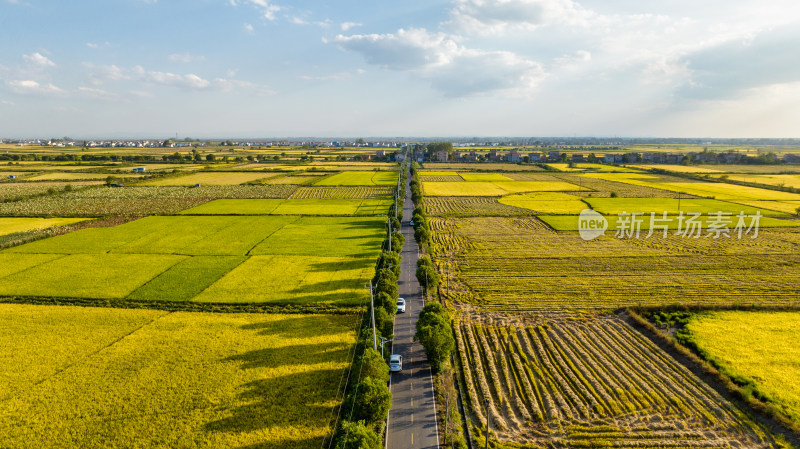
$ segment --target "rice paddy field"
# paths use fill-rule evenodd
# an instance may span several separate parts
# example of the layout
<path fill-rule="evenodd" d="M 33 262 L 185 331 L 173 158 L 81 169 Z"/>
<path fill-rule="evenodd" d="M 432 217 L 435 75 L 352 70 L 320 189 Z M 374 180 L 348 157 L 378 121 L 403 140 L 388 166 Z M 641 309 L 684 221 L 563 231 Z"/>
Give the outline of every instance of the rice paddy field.
<path fill-rule="evenodd" d="M 685 327 L 692 340 L 705 354 L 707 359 L 713 360 L 730 375 L 750 382 L 757 393 L 779 407 L 781 411 L 794 420 L 800 422 L 800 348 L 800 312 L 764 312 L 714 311 L 694 315 Z"/>
<path fill-rule="evenodd" d="M 375 171 L 371 172 L 363 171 L 343 171 L 321 179 L 314 184 L 317 186 L 393 186 L 397 184 L 398 176 L 397 172 Z"/>
<path fill-rule="evenodd" d="M 762 184 L 783 187 L 800 188 L 800 174 L 729 174 L 727 175 L 712 175 L 713 178 L 718 178 L 724 176 L 728 179 L 736 181 L 740 181 L 749 183 Z"/>
<path fill-rule="evenodd" d="M 40 229 L 44 229 L 56 226 L 62 226 L 81 222 L 86 220 L 81 218 L 36 218 L 26 217 L 22 218 L 8 217 L 0 217 L 0 235 L 4 235 Z"/>
<path fill-rule="evenodd" d="M 767 431 L 748 419 L 746 415 L 690 371 L 618 318 L 589 318 L 580 316 L 544 317 L 515 317 L 478 315 L 462 320 L 455 330 L 461 366 L 471 368 L 464 370 L 466 396 L 478 422 L 485 422 L 487 412 L 493 424 L 495 436 L 501 440 L 535 445 L 541 447 L 577 448 L 592 447 L 730 447 L 771 448 L 775 444 Z M 484 398 L 490 399 L 487 408 Z"/>
<path fill-rule="evenodd" d="M 253 173 L 247 172 L 198 172 L 181 176 L 171 177 L 147 181 L 140 183 L 141 186 L 192 186 L 196 184 L 205 185 L 238 185 L 259 180 L 273 176 L 277 176 L 277 174 Z"/>
<path fill-rule="evenodd" d="M 199 172 L 200 165 L 146 164 L 146 174 L 85 172 L 91 166 L 27 165 L 18 182 L 0 182 L 0 361 L 0 448 L 46 447 L 81 448 L 133 447 L 240 448 L 317 448 L 331 435 L 331 419 L 343 402 L 342 380 L 347 376 L 360 317 L 370 297 L 368 288 L 386 234 L 386 220 L 397 180 L 396 166 L 349 166 L 342 172 L 292 169 L 286 172 L 226 171 L 230 165 Z M 117 187 L 100 186 L 109 174 L 131 180 L 148 175 L 147 181 Z"/>
<path fill-rule="evenodd" d="M 356 319 L 349 315 L 221 314 L 56 306 L 0 304 L 0 380 L 0 445 L 11 448 L 40 447 L 87 448 L 127 447 L 132 448 L 171 447 L 214 448 L 266 447 L 297 448 L 319 447 L 327 434 L 331 412 L 342 400 L 337 387 L 349 363 Z"/>
<path fill-rule="evenodd" d="M 118 216 L 137 217 L 149 215 L 164 215 L 177 213 L 183 210 L 218 199 L 284 199 L 289 197 L 297 190 L 297 186 L 289 185 L 251 186 L 202 186 L 197 188 L 177 187 L 130 187 L 118 188 L 99 186 L 56 195 L 34 197 L 12 202 L 0 203 L 0 215 L 5 216 Z"/>
<path fill-rule="evenodd" d="M 331 216 L 340 215 L 386 215 L 392 203 L 391 199 L 319 199 L 309 198 L 307 199 L 230 199 L 216 200 L 181 212 L 181 214 L 194 215 L 327 215 Z"/>
<path fill-rule="evenodd" d="M 7 270 L 0 279 L 0 296 L 15 297 L 109 299 L 198 301 L 220 303 L 339 304 L 357 307 L 368 293 L 363 288 L 381 245 L 383 218 L 365 218 L 241 216 L 174 216 L 170 217 L 150 217 L 109 228 L 91 228 L 14 247 L 0 252 L 0 259 L 20 270 Z M 244 295 L 244 291 L 259 292 Z M 25 259 L 32 256 L 32 264 Z"/>
<path fill-rule="evenodd" d="M 504 172 L 470 174 L 432 170 L 420 172 L 432 235 L 431 251 L 442 280 L 438 293 L 458 318 L 455 327 L 458 363 L 474 439 L 483 445 L 487 416 L 493 425 L 490 437 L 500 447 L 541 447 L 564 448 L 609 447 L 667 448 L 709 447 L 784 448 L 784 436 L 778 436 L 745 405 L 656 344 L 635 328 L 619 310 L 625 307 L 668 307 L 676 304 L 698 308 L 729 307 L 795 307 L 800 293 L 800 222 L 790 207 L 796 199 L 792 193 L 636 171 L 603 171 L 536 174 Z M 710 328 L 706 334 L 716 351 L 754 366 L 762 360 L 762 370 L 750 374 L 757 384 L 769 376 L 773 385 L 795 385 L 790 368 L 780 376 L 769 375 L 792 361 L 795 331 L 773 320 L 776 337 L 769 343 L 770 324 L 766 321 L 751 345 L 739 344 L 735 351 L 727 348 L 747 339 L 747 330 L 761 326 L 758 316 L 729 325 L 732 335 L 717 339 L 725 325 Z M 563 182 L 574 187 L 552 191 L 500 192 L 483 186 L 505 183 L 497 175 L 519 182 Z M 608 223 L 606 234 L 588 241 L 579 236 L 579 214 L 589 208 L 604 216 Z M 632 212 L 642 219 L 639 235 L 617 234 L 616 230 Z M 773 345 L 788 348 L 768 359 L 758 354 Z M 686 217 L 693 216 L 701 232 L 686 233 Z M 759 215 L 757 234 L 748 228 L 754 215 Z M 658 223 L 651 233 L 651 214 L 670 223 Z M 745 221 L 740 239 L 736 227 L 739 213 Z M 728 232 L 713 237 L 722 220 Z M 746 368 L 738 364 L 737 374 L 746 375 Z M 550 177 L 525 180 L 521 176 Z M 481 197 L 480 188 L 491 194 Z"/>
<path fill-rule="evenodd" d="M 767 165 L 728 165 L 724 164 L 702 165 L 689 165 L 659 164 L 636 164 L 627 166 L 632 168 L 644 170 L 651 169 L 659 169 L 673 172 L 705 174 L 727 173 L 740 174 L 764 174 L 787 173 L 800 173 L 800 166 L 794 165 L 783 165 L 779 166 Z"/>
<path fill-rule="evenodd" d="M 513 193 L 526 192 L 542 192 L 579 191 L 587 189 L 577 185 L 561 181 L 508 181 L 498 180 L 493 181 L 453 182 L 423 182 L 423 190 L 426 196 L 445 196 L 449 197 L 460 196 L 476 197 L 481 196 L 501 196 Z"/>

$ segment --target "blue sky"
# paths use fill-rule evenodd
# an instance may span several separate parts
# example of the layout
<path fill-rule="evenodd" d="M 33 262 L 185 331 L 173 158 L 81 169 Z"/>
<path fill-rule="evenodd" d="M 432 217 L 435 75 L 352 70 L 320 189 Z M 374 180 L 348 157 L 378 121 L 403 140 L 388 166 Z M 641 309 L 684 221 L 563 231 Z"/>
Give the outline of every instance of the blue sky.
<path fill-rule="evenodd" d="M 795 0 L 669 0 L 466 0 L 406 1 L 156 0 L 0 0 L 0 137 L 106 136 L 257 137 L 308 136 L 565 136 L 799 137 L 800 109 L 800 3 Z"/>

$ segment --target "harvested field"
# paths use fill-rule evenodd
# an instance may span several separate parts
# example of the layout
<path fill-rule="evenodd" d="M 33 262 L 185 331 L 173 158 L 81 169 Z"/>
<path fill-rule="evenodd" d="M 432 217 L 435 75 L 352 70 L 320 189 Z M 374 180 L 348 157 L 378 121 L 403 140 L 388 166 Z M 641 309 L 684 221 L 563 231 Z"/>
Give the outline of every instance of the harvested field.
<path fill-rule="evenodd" d="M 394 191 L 394 186 L 337 186 L 335 187 L 299 187 L 290 198 L 295 199 L 304 199 L 308 198 L 329 199 L 358 199 L 391 197 Z"/>
<path fill-rule="evenodd" d="M 514 204 L 505 204 L 505 198 L 483 197 L 430 197 L 425 200 L 425 204 L 428 214 L 435 216 L 450 217 L 489 216 L 522 216 L 533 215 L 533 212 L 519 207 L 514 207 Z"/>
<path fill-rule="evenodd" d="M 628 447 L 651 448 L 676 447 L 728 447 L 771 448 L 775 442 L 741 411 L 668 355 L 616 317 L 592 317 L 568 316 L 545 318 L 529 318 L 491 315 L 487 317 L 464 317 L 456 328 L 457 344 L 468 398 L 476 428 L 485 423 L 487 410 L 484 399 L 489 399 L 488 408 L 494 434 L 501 441 L 534 443 L 546 447 L 571 448 L 598 447 Z"/>

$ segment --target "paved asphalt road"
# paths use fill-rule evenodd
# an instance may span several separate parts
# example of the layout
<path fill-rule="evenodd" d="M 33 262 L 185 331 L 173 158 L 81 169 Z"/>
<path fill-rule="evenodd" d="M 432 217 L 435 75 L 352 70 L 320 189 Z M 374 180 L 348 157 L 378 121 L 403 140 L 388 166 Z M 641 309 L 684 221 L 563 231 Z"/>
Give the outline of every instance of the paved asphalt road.
<path fill-rule="evenodd" d="M 411 199 L 410 190 L 407 184 L 402 227 L 405 243 L 402 253 L 402 273 L 398 283 L 399 293 L 406 301 L 406 312 L 397 314 L 394 323 L 394 339 L 392 343 L 392 353 L 403 355 L 403 371 L 391 374 L 390 390 L 393 394 L 392 405 L 389 415 L 387 433 L 387 449 L 439 448 L 439 441 L 431 371 L 423 347 L 413 340 L 416 322 L 423 304 L 422 290 L 415 275 L 418 252 L 412 227 L 408 224 L 414 207 Z"/>

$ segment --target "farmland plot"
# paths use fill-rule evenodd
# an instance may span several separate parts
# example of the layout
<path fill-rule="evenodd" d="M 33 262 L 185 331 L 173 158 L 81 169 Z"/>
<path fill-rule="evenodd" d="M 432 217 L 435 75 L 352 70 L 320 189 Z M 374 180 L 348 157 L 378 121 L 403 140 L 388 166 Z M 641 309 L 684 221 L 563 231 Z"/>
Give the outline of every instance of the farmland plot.
<path fill-rule="evenodd" d="M 733 377 L 746 380 L 752 383 L 756 392 L 767 399 L 793 420 L 800 422 L 800 347 L 800 315 L 796 312 L 754 312 L 721 311 L 703 313 L 694 316 L 686 326 L 693 342 L 728 373 Z"/>
<path fill-rule="evenodd" d="M 520 216 L 533 215 L 533 212 L 509 202 L 504 201 L 506 197 L 501 198 L 487 197 L 431 197 L 425 199 L 425 204 L 427 213 L 434 216 L 455 217 L 484 216 Z"/>
<path fill-rule="evenodd" d="M 523 441 L 549 447 L 579 448 L 584 447 L 735 447 L 764 448 L 773 447 L 771 439 L 738 409 L 669 356 L 617 318 L 563 316 L 558 318 L 516 318 L 505 316 L 467 317 L 456 328 L 457 345 L 471 411 L 477 424 L 484 423 L 488 412 L 496 436 L 502 441 Z"/>
<path fill-rule="evenodd" d="M 128 178 L 132 179 L 141 177 L 141 175 L 136 175 L 127 173 L 123 174 L 119 174 L 78 172 L 68 172 L 64 173 L 56 172 L 51 172 L 37 175 L 32 177 L 26 178 L 26 181 L 60 181 L 83 180 L 103 180 L 111 176 L 119 178 Z"/>
<path fill-rule="evenodd" d="M 349 352 L 354 342 L 355 316 L 338 315 L 218 314 L 0 304 L 0 380 L 0 442 L 5 447 L 40 447 L 83 448 L 127 447 L 141 449 L 155 447 L 229 448 L 254 447 L 317 448 L 328 433 L 328 419 L 341 402 L 337 386 L 349 363 Z"/>
<path fill-rule="evenodd" d="M 86 220 L 81 218 L 22 218 L 0 217 L 0 235 L 5 235 L 13 233 L 24 232 L 32 230 L 41 229 L 57 226 L 63 226 L 80 222 Z"/>
<path fill-rule="evenodd" d="M 0 200 L 15 200 L 36 195 L 41 195 L 47 193 L 52 189 L 58 191 L 62 191 L 68 185 L 74 188 L 78 188 L 85 187 L 89 185 L 98 185 L 104 183 L 100 181 L 93 182 L 91 181 L 85 181 L 81 182 L 72 182 L 66 183 L 54 182 L 41 182 L 33 183 L 11 182 L 0 183 Z M 5 206 L 7 203 L 0 203 L 0 206 Z"/>
<path fill-rule="evenodd" d="M 741 212 L 748 215 L 759 213 L 763 215 L 787 216 L 787 215 L 764 209 L 760 209 L 730 202 L 710 199 L 685 199 L 653 198 L 647 199 L 625 198 L 590 198 L 585 201 L 595 210 L 604 215 L 610 214 L 614 215 L 624 212 L 640 212 L 650 215 L 651 211 L 661 216 L 665 211 L 670 215 L 676 215 L 680 212 L 689 213 L 699 213 L 704 214 L 722 212 L 737 214 Z"/>
<path fill-rule="evenodd" d="M 388 199 L 295 199 L 281 200 L 269 199 L 259 200 L 248 199 L 244 200 L 217 200 L 181 212 L 182 215 L 324 215 L 335 216 L 358 215 L 386 215 L 392 202 Z"/>
<path fill-rule="evenodd" d="M 277 255 L 252 256 L 191 300 L 197 302 L 226 303 L 265 303 L 331 305 L 357 307 L 362 306 L 369 296 L 365 283 L 369 280 L 374 269 L 374 258 L 324 257 Z"/>
<path fill-rule="evenodd" d="M 171 214 L 216 199 L 259 199 L 288 198 L 298 186 L 275 185 L 277 186 L 204 186 L 197 188 L 175 187 L 126 187 L 122 188 L 100 187 L 61 194 L 54 196 L 39 197 L 11 203 L 0 203 L 0 214 L 15 216 L 103 216 L 107 215 L 138 216 L 161 214 Z"/>
<path fill-rule="evenodd" d="M 672 235 L 665 239 L 658 235 L 648 239 L 617 239 L 611 235 L 584 242 L 576 233 L 551 231 L 535 218 L 474 217 L 470 218 L 431 220 L 437 260 L 442 268 L 446 266 L 443 292 L 455 302 L 491 310 L 506 311 L 585 309 L 615 309 L 622 306 L 685 304 L 706 305 L 793 304 L 800 292 L 800 229 L 762 229 L 757 239 L 744 238 L 696 239 Z"/>
<path fill-rule="evenodd" d="M 390 197 L 394 191 L 394 186 L 348 186 L 322 187 L 316 186 L 314 187 L 299 187 L 290 198 L 295 199 L 356 199 L 379 198 Z"/>
<path fill-rule="evenodd" d="M 377 185 L 392 186 L 397 184 L 398 176 L 398 172 L 378 171 L 371 172 L 363 171 L 344 171 L 322 179 L 315 183 L 316 186 L 348 186 Z"/>
<path fill-rule="evenodd" d="M 152 180 L 143 182 L 138 185 L 145 186 L 191 186 L 196 184 L 207 185 L 237 185 L 266 178 L 273 176 L 278 176 L 278 174 L 243 172 L 197 172 L 189 175 Z"/>
<path fill-rule="evenodd" d="M 473 182 L 422 182 L 423 190 L 426 196 L 500 196 L 512 193 L 539 191 L 537 192 L 544 192 L 575 191 L 588 190 L 575 184 L 562 181 L 545 181 L 541 182 L 537 181 L 475 181 Z"/>
<path fill-rule="evenodd" d="M 150 217 L 109 228 L 92 228 L 37 241 L 0 252 L 0 262 L 6 260 L 20 266 L 20 270 L 0 270 L 0 296 L 50 298 L 56 297 L 123 300 L 172 301 L 196 301 L 222 303 L 270 302 L 274 303 L 358 305 L 366 293 L 362 286 L 368 281 L 383 239 L 384 218 L 269 216 L 170 216 L 166 217 Z"/>

